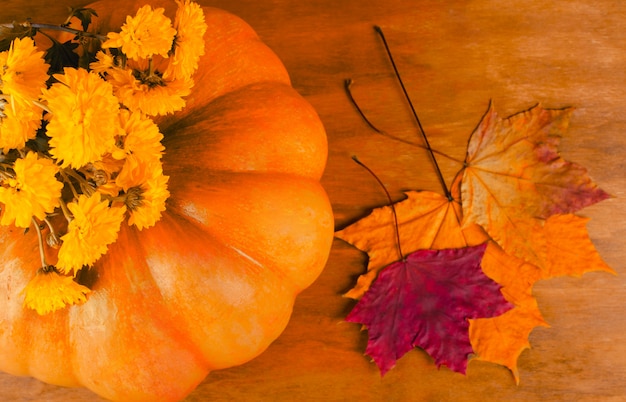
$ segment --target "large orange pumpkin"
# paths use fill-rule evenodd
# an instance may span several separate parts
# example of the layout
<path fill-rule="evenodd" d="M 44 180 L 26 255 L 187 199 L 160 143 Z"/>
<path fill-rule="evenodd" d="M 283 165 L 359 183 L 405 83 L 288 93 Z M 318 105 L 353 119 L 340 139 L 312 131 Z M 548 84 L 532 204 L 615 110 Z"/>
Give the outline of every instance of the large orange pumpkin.
<path fill-rule="evenodd" d="M 333 235 L 333 216 L 327 197 L 319 182 L 326 162 L 327 146 L 324 128 L 312 107 L 292 88 L 284 66 L 244 21 L 219 9 L 204 8 L 207 23 L 206 50 L 185 109 L 160 121 L 166 152 L 163 158 L 164 173 L 170 176 L 167 209 L 155 227 L 141 231 L 123 224 L 118 240 L 95 266 L 96 277 L 86 303 L 42 316 L 22 306 L 24 288 L 40 263 L 36 234 L 7 226 L 0 227 L 0 369 L 11 374 L 31 376 L 52 384 L 87 387 L 105 398 L 126 401 L 180 400 L 194 389 L 210 371 L 243 363 L 259 355 L 282 332 L 288 321 L 296 295 L 314 281 L 326 263 Z M 118 30 L 126 15 L 133 14 L 146 0 L 128 3 L 111 0 L 92 5 L 99 13 L 100 31 Z M 176 5 L 173 1 L 149 1 L 154 6 L 165 6 L 167 15 L 173 16 Z"/>

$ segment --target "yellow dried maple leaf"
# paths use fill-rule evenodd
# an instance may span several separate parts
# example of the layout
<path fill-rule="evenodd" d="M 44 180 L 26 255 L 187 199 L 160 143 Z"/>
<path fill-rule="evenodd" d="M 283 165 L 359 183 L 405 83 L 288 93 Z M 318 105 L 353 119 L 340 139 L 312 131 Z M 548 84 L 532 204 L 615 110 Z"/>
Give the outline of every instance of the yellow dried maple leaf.
<path fill-rule="evenodd" d="M 583 166 L 564 160 L 558 153 L 559 142 L 568 125 L 572 109 L 545 109 L 538 106 L 504 119 L 499 118 L 491 105 L 470 139 L 461 184 L 461 196 L 465 223 L 477 223 L 509 254 L 523 259 L 544 269 L 547 262 L 547 240 L 542 231 L 546 219 L 553 215 L 571 213 L 610 197 L 607 193 L 597 187 Z"/>

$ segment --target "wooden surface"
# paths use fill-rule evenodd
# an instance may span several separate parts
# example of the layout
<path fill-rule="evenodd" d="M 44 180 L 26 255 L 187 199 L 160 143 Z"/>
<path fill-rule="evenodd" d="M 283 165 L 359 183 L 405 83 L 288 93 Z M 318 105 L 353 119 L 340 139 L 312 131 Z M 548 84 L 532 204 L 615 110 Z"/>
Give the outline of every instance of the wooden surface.
<path fill-rule="evenodd" d="M 343 92 L 343 79 L 354 78 L 354 94 L 369 117 L 380 127 L 406 140 L 420 141 L 373 24 L 383 27 L 432 146 L 462 160 L 468 136 L 492 100 L 503 117 L 539 102 L 546 107 L 576 106 L 576 111 L 561 151 L 565 158 L 586 166 L 598 184 L 616 197 L 581 211 L 592 218 L 587 228 L 598 250 L 619 276 L 593 272 L 580 278 L 561 278 L 537 283 L 534 292 L 550 328 L 538 328 L 530 334 L 531 349 L 524 352 L 519 360 L 521 382 L 518 387 L 505 367 L 471 361 L 466 377 L 434 366 L 427 354 L 417 349 L 407 354 L 385 378 L 363 353 L 368 336 L 356 325 L 342 321 L 355 302 L 341 297 L 365 268 L 366 255 L 336 239 L 327 266 L 318 281 L 298 298 L 292 320 L 283 335 L 260 357 L 243 366 L 212 373 L 186 400 L 191 401 L 265 400 L 468 401 L 626 401 L 626 246 L 626 204 L 624 191 L 626 184 L 626 3 L 612 0 L 514 0 L 505 2 L 493 0 L 439 1 L 413 0 L 308 0 L 203 0 L 203 4 L 220 7 L 243 17 L 281 58 L 292 76 L 294 87 L 315 106 L 327 130 L 330 150 L 327 170 L 323 180 L 334 209 L 337 228 L 341 228 L 388 202 L 378 185 L 349 158 L 355 154 L 380 176 L 396 201 L 402 198 L 402 190 L 417 189 L 440 191 L 433 169 L 424 150 L 380 136 L 367 128 Z M 0 401 L 99 401 L 90 391 L 49 386 L 35 380 L 0 374 Z M 61 22 L 67 5 L 84 5 L 85 0 L 2 0 L 0 21 L 30 17 L 39 22 Z M 444 176 L 450 181 L 459 166 L 441 159 Z"/>

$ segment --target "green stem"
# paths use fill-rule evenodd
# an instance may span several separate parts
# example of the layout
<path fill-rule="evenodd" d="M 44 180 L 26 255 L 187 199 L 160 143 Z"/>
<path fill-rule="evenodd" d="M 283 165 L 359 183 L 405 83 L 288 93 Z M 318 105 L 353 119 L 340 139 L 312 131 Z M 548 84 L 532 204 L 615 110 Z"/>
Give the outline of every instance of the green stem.
<path fill-rule="evenodd" d="M 47 217 L 43 220 L 53 235 L 56 235 L 55 231 L 51 223 Z"/>

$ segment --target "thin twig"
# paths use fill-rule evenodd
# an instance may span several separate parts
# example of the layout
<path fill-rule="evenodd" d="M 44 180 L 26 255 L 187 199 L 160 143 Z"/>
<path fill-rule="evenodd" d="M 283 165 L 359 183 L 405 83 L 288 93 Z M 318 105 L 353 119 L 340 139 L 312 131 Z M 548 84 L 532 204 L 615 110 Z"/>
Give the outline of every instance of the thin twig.
<path fill-rule="evenodd" d="M 390 139 L 401 142 L 408 145 L 414 146 L 421 149 L 428 150 L 428 148 L 424 145 L 389 134 L 388 132 L 380 129 L 373 124 L 367 117 L 357 102 L 352 92 L 351 87 L 354 82 L 352 79 L 346 79 L 344 83 L 345 91 L 349 99 L 361 117 L 372 130 Z M 465 162 L 435 149 L 431 149 L 432 152 L 445 158 L 464 166 Z"/>
<path fill-rule="evenodd" d="M 43 236 L 40 228 L 38 223 L 37 222 L 34 218 L 34 217 L 30 219 L 32 219 L 32 223 L 34 226 L 37 233 L 38 242 L 39 246 L 39 250 L 42 267 L 45 270 L 48 266 L 48 265 L 45 258 L 44 247 Z"/>
<path fill-rule="evenodd" d="M 64 200 L 60 199 L 59 201 L 60 203 L 61 209 L 65 218 L 69 224 L 74 218 L 73 215 L 72 215 L 67 206 Z"/>
<path fill-rule="evenodd" d="M 356 109 L 362 118 L 371 129 L 378 133 L 382 134 L 387 135 L 386 133 L 376 127 L 366 116 L 356 101 L 351 91 L 351 86 L 354 80 L 350 79 L 346 79 L 344 83 L 344 87 L 347 95 L 350 101 Z"/>
<path fill-rule="evenodd" d="M 66 32 L 74 34 L 78 36 L 92 38 L 97 39 L 103 41 L 108 38 L 104 35 L 83 31 L 69 27 L 50 24 L 33 23 L 29 23 L 28 26 L 36 29 L 43 30 L 41 29 L 49 30 L 53 30 Z M 0 25 L 1 27 L 12 28 L 15 26 L 13 23 L 4 23 Z"/>
<path fill-rule="evenodd" d="M 408 93 L 401 77 L 383 32 L 379 26 L 374 26 L 375 31 L 378 33 L 382 40 L 388 57 L 394 70 L 396 76 L 411 110 L 430 156 L 435 167 L 437 175 L 446 197 L 451 200 L 451 194 L 447 186 L 444 178 L 433 151 L 431 147 L 426 134 Z"/>
<path fill-rule="evenodd" d="M 394 221 L 397 246 L 397 250 L 399 255 L 399 260 L 404 260 L 404 255 L 402 251 L 400 240 L 399 227 L 397 213 L 392 199 L 390 194 L 383 183 L 373 171 L 359 160 L 356 156 L 352 156 L 353 160 L 367 171 L 378 183 L 384 191 L 389 201 L 389 205 L 392 211 Z"/>

